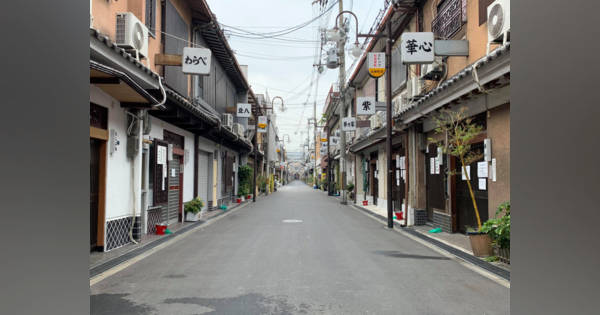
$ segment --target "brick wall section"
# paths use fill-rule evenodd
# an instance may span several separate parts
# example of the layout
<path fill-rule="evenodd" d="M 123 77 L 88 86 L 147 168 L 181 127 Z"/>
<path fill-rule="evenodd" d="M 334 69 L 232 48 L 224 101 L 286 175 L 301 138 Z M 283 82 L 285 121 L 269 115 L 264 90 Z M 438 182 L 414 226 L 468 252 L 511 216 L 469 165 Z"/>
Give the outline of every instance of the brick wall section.
<path fill-rule="evenodd" d="M 452 233 L 452 219 L 450 215 L 448 215 L 435 211 L 433 213 L 433 221 L 434 225 L 436 228 L 438 227 L 442 229 L 442 231 L 449 233 Z"/>
<path fill-rule="evenodd" d="M 414 220 L 414 224 L 418 226 L 426 225 L 427 219 L 427 211 L 423 209 L 415 209 L 414 212 L 414 216 L 415 216 Z"/>

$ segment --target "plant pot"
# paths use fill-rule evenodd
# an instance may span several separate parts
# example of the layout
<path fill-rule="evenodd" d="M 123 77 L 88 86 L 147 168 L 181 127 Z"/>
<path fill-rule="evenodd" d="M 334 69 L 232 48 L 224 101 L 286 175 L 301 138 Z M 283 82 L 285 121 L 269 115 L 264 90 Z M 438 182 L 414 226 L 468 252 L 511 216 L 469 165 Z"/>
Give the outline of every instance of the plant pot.
<path fill-rule="evenodd" d="M 191 222 L 195 222 L 199 220 L 199 213 L 187 212 L 186 211 L 185 221 Z"/>
<path fill-rule="evenodd" d="M 164 235 L 167 228 L 167 226 L 165 225 L 157 224 L 156 227 L 156 234 L 159 235 Z"/>
<path fill-rule="evenodd" d="M 252 197 L 252 195 L 247 195 L 246 198 L 248 200 L 250 200 Z"/>
<path fill-rule="evenodd" d="M 368 200 L 365 200 L 362 202 L 363 206 L 368 206 Z"/>
<path fill-rule="evenodd" d="M 401 211 L 397 212 L 395 212 L 395 213 L 397 220 L 403 220 L 403 212 Z"/>
<path fill-rule="evenodd" d="M 487 257 L 493 254 L 491 243 L 491 239 L 488 234 L 479 232 L 468 232 L 467 234 L 469 237 L 473 253 L 477 257 Z"/>
<path fill-rule="evenodd" d="M 241 198 L 237 198 L 236 201 L 237 203 L 241 203 Z"/>

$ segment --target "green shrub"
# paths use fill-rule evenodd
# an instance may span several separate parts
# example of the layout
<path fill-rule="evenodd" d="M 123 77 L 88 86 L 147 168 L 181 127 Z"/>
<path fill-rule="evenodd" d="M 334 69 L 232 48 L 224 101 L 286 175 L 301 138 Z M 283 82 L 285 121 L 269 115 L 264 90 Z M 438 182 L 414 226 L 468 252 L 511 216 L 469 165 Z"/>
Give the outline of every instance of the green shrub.
<path fill-rule="evenodd" d="M 244 165 L 239 167 L 238 174 L 239 187 L 238 188 L 238 195 L 241 196 L 245 196 L 249 194 L 250 194 L 252 185 L 253 169 L 248 165 Z"/>
<path fill-rule="evenodd" d="M 346 185 L 346 188 L 348 192 L 352 192 L 354 189 L 354 184 L 352 183 L 350 183 Z"/>
<path fill-rule="evenodd" d="M 504 202 L 497 209 L 496 213 L 496 218 L 490 219 L 485 222 L 480 230 L 480 231 L 488 234 L 492 240 L 492 243 L 502 248 L 510 248 L 510 202 Z M 500 213 L 504 213 L 503 217 L 497 217 Z"/>
<path fill-rule="evenodd" d="M 202 207 L 204 206 L 204 202 L 202 201 L 200 197 L 196 197 L 196 198 L 186 203 L 184 207 L 184 211 L 187 213 L 188 212 L 192 212 L 190 213 L 196 214 L 201 211 Z"/>

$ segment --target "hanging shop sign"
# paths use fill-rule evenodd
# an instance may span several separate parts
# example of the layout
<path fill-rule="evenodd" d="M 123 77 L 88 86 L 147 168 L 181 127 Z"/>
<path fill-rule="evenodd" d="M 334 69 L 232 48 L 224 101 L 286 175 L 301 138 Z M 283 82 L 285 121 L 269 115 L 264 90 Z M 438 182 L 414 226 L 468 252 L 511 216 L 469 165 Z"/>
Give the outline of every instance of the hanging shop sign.
<path fill-rule="evenodd" d="M 323 142 L 327 142 L 327 133 L 325 132 L 321 132 L 320 141 Z"/>
<path fill-rule="evenodd" d="M 183 47 L 182 64 L 182 72 L 185 74 L 207 75 L 210 73 L 211 63 L 211 49 L 203 48 Z"/>
<path fill-rule="evenodd" d="M 408 32 L 402 34 L 400 46 L 401 50 L 401 59 L 403 64 L 426 64 L 433 63 L 435 58 L 434 43 L 434 37 L 433 32 Z"/>
<path fill-rule="evenodd" d="M 346 117 L 342 119 L 342 130 L 345 131 L 355 131 L 356 129 L 356 118 L 352 117 Z"/>
<path fill-rule="evenodd" d="M 242 118 L 249 118 L 251 115 L 251 104 L 242 103 L 238 103 L 237 105 L 236 116 Z"/>
<path fill-rule="evenodd" d="M 381 53 L 377 52 L 379 53 L 368 53 L 368 71 L 370 76 L 374 78 L 377 78 L 382 77 L 386 70 L 385 67 L 385 53 Z"/>
<path fill-rule="evenodd" d="M 356 110 L 357 115 L 371 115 L 375 114 L 376 110 L 376 102 L 375 97 L 357 97 Z"/>
<path fill-rule="evenodd" d="M 267 131 L 267 117 L 265 116 L 259 116 L 258 119 L 258 128 L 257 132 L 262 133 L 266 133 Z"/>

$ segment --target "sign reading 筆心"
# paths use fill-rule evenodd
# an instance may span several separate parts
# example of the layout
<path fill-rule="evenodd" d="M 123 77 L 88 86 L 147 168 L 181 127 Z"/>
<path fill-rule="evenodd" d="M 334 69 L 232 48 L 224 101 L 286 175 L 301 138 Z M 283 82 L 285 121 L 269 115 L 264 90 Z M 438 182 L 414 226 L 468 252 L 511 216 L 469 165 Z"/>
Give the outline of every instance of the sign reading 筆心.
<path fill-rule="evenodd" d="M 250 117 L 251 115 L 251 104 L 242 103 L 238 103 L 237 105 L 237 109 L 236 113 L 237 117 L 246 118 Z"/>
<path fill-rule="evenodd" d="M 262 133 L 266 133 L 267 131 L 267 117 L 265 116 L 259 116 L 258 119 L 258 128 L 257 132 Z"/>
<path fill-rule="evenodd" d="M 433 63 L 435 58 L 434 43 L 434 36 L 433 32 L 408 32 L 402 34 L 400 46 L 401 52 L 401 59 L 403 64 L 424 64 Z"/>
<path fill-rule="evenodd" d="M 375 114 L 376 110 L 376 102 L 375 97 L 357 97 L 356 108 L 356 114 L 359 115 L 371 115 Z"/>
<path fill-rule="evenodd" d="M 346 117 L 342 119 L 342 130 L 345 131 L 355 131 L 356 129 L 356 118 L 352 117 Z"/>
<path fill-rule="evenodd" d="M 182 64 L 182 72 L 186 74 L 207 75 L 210 73 L 211 63 L 211 49 L 203 48 L 183 47 Z"/>
<path fill-rule="evenodd" d="M 386 71 L 385 66 L 385 53 L 368 53 L 368 69 L 369 75 L 375 78 L 378 78 L 382 76 L 385 72 Z"/>

